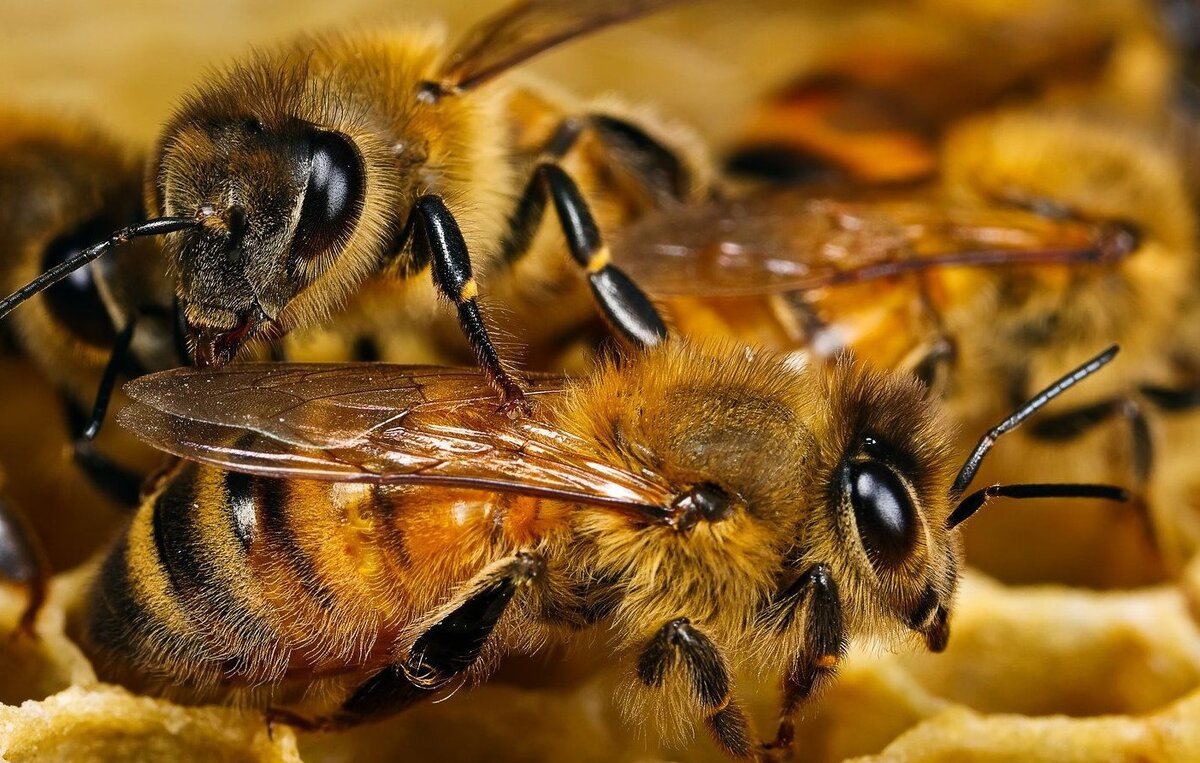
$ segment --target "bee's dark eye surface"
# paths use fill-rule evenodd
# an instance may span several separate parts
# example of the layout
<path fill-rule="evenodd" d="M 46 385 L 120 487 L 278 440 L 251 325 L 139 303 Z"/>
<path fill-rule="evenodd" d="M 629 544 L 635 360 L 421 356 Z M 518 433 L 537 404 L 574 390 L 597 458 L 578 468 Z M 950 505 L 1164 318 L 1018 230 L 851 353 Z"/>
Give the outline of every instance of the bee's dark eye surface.
<path fill-rule="evenodd" d="M 357 151 L 346 137 L 333 132 L 315 132 L 310 139 L 310 156 L 308 180 L 296 235 L 296 251 L 302 257 L 313 257 L 328 249 L 349 232 L 357 220 L 363 205 L 364 182 L 362 162 Z"/>
<path fill-rule="evenodd" d="M 877 461 L 850 462 L 843 467 L 842 482 L 854 511 L 859 536 L 872 562 L 878 568 L 894 568 L 901 565 L 909 558 L 915 546 L 917 533 L 917 521 L 910 497 L 902 482 L 890 466 Z"/>
<path fill-rule="evenodd" d="M 44 291 L 43 296 L 49 312 L 78 339 L 92 346 L 107 348 L 115 342 L 116 331 L 98 290 L 91 266 L 84 266 Z M 85 248 L 106 239 L 111 232 L 111 225 L 107 226 L 99 220 L 92 220 L 51 240 L 43 254 L 41 265 L 43 271 L 72 258 Z"/>

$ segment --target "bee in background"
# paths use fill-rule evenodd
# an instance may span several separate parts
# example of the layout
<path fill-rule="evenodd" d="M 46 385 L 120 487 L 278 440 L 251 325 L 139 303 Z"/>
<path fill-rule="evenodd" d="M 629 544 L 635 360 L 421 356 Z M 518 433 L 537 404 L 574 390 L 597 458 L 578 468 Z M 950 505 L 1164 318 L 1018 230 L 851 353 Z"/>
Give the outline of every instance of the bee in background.
<path fill-rule="evenodd" d="M 926 180 L 937 173 L 940 137 L 962 119 L 1001 108 L 1076 108 L 1151 123 L 1159 119 L 1163 98 L 1170 86 L 1174 55 L 1142 3 L 1116 3 L 934 8 L 922 3 L 898 5 L 872 15 L 869 22 L 832 22 L 826 48 L 812 52 L 813 62 L 791 82 L 780 87 L 755 110 L 728 154 L 726 168 L 735 176 L 790 183 L 836 178 L 871 184 L 902 184 Z"/>
<path fill-rule="evenodd" d="M 136 241 L 113 259 L 71 271 L 69 277 L 40 292 L 4 327 L 15 345 L 63 395 L 76 463 L 102 492 L 120 505 L 136 506 L 140 477 L 99 453 L 92 445 L 118 375 L 143 369 L 162 370 L 188 360 L 178 336 L 174 297 L 162 267 L 159 247 Z M 4 231 L 6 256 L 0 259 L 0 289 L 14 290 L 45 272 L 77 258 L 82 249 L 104 232 L 134 224 L 143 217 L 138 199 L 142 167 L 132 153 L 99 130 L 82 123 L 11 111 L 0 114 L 0 230 Z"/>
<path fill-rule="evenodd" d="M 22 356 L 5 358 L 4 377 L 8 384 L 29 385 L 29 373 L 42 375 L 59 399 L 10 387 L 4 411 L 8 481 L 0 511 L 0 575 L 30 591 L 30 603 L 21 621 L 22 630 L 32 632 L 51 567 L 75 563 L 87 549 L 50 528 L 68 526 L 102 537 L 113 522 L 113 509 L 137 507 L 142 468 L 154 462 L 154 454 L 132 439 L 109 438 L 102 453 L 94 443 L 118 375 L 172 367 L 188 356 L 178 337 L 174 297 L 162 267 L 159 248 L 140 241 L 123 250 L 120 257 L 72 271 L 69 277 L 40 292 L 3 327 L 6 344 Z M 143 168 L 132 152 L 81 120 L 66 120 L 16 110 L 0 110 L 0 224 L 5 244 L 0 263 L 0 290 L 12 290 L 73 258 L 96 237 L 142 219 L 139 196 Z M 54 411 L 60 404 L 65 414 L 63 432 L 55 431 Z M 70 460 L 58 458 L 65 443 Z"/>
<path fill-rule="evenodd" d="M 1157 430 L 1163 414 L 1180 412 L 1200 400 L 1195 345 L 1188 346 L 1188 305 L 1196 301 L 1195 217 L 1173 149 L 1138 129 L 1067 114 L 1012 111 L 965 121 L 948 133 L 940 156 L 941 180 L 914 190 L 771 191 L 648 217 L 626 229 L 614 246 L 614 259 L 653 296 L 664 299 L 669 317 L 684 335 L 737 337 L 822 358 L 849 347 L 867 361 L 916 373 L 944 396 L 955 419 L 970 431 L 1051 378 L 1057 363 L 1076 361 L 1098 342 L 1118 341 L 1126 348 L 1121 360 L 1080 406 L 1047 410 L 1025 432 L 1025 458 L 1010 458 L 1002 477 L 1054 462 L 1058 478 L 1100 473 L 1132 484 L 1142 505 L 1155 516 L 1157 536 L 1170 563 L 1182 561 L 1191 542 L 1171 538 L 1169 510 L 1155 506 L 1154 454 L 1172 449 Z M 1072 450 L 1072 459 L 1057 458 L 1052 448 L 1111 421 L 1124 421 L 1120 448 L 1107 441 Z"/>
<path fill-rule="evenodd" d="M 85 604 L 82 640 L 110 679 L 191 702 L 234 701 L 270 708 L 268 717 L 310 729 L 336 729 L 397 712 L 461 678 L 480 677 L 496 656 L 578 639 L 603 626 L 614 636 L 637 696 L 668 711 L 631 706 L 633 718 L 698 716 L 726 755 L 742 759 L 790 748 L 792 714 L 834 671 L 852 637 L 912 633 L 935 651 L 945 647 L 960 560 L 955 528 L 993 497 L 1124 497 L 1120 489 L 1094 485 L 1006 485 L 966 491 L 993 441 L 1112 358 L 1115 347 L 1052 385 L 987 434 L 955 476 L 948 433 L 936 403 L 914 379 L 852 362 L 796 368 L 782 357 L 736 345 L 695 345 L 670 341 L 583 380 L 533 375 L 522 380 L 536 408 L 521 420 L 497 416 L 486 376 L 475 370 L 383 365 L 236 365 L 220 370 L 180 369 L 132 381 L 121 422 L 184 460 L 148 499 L 105 563 Z M 785 672 L 781 727 L 771 745 L 761 745 L 733 690 L 733 670 L 750 665 Z"/>
<path fill-rule="evenodd" d="M 434 294 L 412 288 L 413 277 L 429 268 L 438 292 L 454 303 L 462 330 L 510 413 L 528 408 L 494 347 L 479 306 L 473 259 L 489 271 L 524 259 L 541 262 L 552 275 L 563 271 L 563 242 L 586 279 L 573 274 L 574 294 L 587 282 L 609 321 L 636 346 L 654 343 L 666 334 L 643 294 L 608 261 L 600 230 L 654 204 L 698 199 L 705 191 L 702 163 L 686 153 L 688 139 L 654 135 L 658 126 L 637 124 L 612 111 L 581 110 L 538 87 L 513 84 L 498 76 L 527 58 L 566 39 L 670 4 L 671 0 L 628 0 L 586 7 L 566 0 L 536 0 L 516 5 L 468 33 L 459 47 L 447 50 L 435 32 L 421 28 L 382 34 L 312 36 L 237 63 L 198 86 L 169 121 L 150 160 L 144 198 L 157 218 L 112 240 L 169 233 L 163 245 L 197 363 L 223 365 L 255 337 L 274 337 L 333 318 L 348 325 L 416 310 Z M 64 266 L 0 304 L 0 313 L 70 270 Z M 552 202 L 562 231 L 540 233 L 546 203 Z M 103 244 L 70 261 L 74 267 L 101 255 Z"/>

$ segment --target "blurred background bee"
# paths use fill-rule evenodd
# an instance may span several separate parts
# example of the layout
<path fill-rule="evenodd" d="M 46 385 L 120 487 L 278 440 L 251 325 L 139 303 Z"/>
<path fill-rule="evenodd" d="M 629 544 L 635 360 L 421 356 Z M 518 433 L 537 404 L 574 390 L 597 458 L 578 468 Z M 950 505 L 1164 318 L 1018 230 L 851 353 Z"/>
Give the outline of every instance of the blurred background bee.
<path fill-rule="evenodd" d="M 1123 118 L 1150 124 L 1160 120 L 1179 64 L 1156 16 L 1137 0 L 1106 0 L 1088 5 L 1068 1 L 1033 4 L 947 3 L 931 0 L 898 6 L 883 6 L 833 24 L 799 69 L 745 110 L 742 124 L 718 141 L 726 150 L 726 165 L 731 174 L 781 182 L 810 182 L 815 179 L 837 177 L 870 184 L 899 184 L 927 179 L 937 173 L 942 135 L 959 121 L 988 111 L 1034 105 L 1040 108 L 1086 110 L 1094 114 L 1119 113 Z"/>
<path fill-rule="evenodd" d="M 965 492 L 995 439 L 1114 356 L 1112 348 L 1030 400 L 987 435 L 955 474 L 951 442 L 938 405 L 914 378 L 852 362 L 796 368 L 782 357 L 735 344 L 667 343 L 579 381 L 537 375 L 521 379 L 535 405 L 532 416 L 516 420 L 496 415 L 487 379 L 479 371 L 405 366 L 242 364 L 217 371 L 179 369 L 133 381 L 123 423 L 185 461 L 160 481 L 102 567 L 84 606 L 80 636 L 107 679 L 192 702 L 237 701 L 269 708 L 269 717 L 310 729 L 337 729 L 397 712 L 468 676 L 479 678 L 499 655 L 586 640 L 602 626 L 613 641 L 601 647 L 628 664 L 632 719 L 664 718 L 669 726 L 698 716 L 725 754 L 742 759 L 790 747 L 793 712 L 833 674 L 850 638 L 914 635 L 935 652 L 945 648 L 960 559 L 955 529 L 993 497 L 1124 497 L 1120 489 L 1095 485 L 1006 485 Z M 783 713 L 775 740 L 764 749 L 733 690 L 733 671 L 751 664 L 783 676 Z"/>
<path fill-rule="evenodd" d="M 156 245 L 136 241 L 114 258 L 82 269 L 37 295 L 2 326 L 5 345 L 0 374 L 4 387 L 0 463 L 6 467 L 7 512 L 25 511 L 25 521 L 13 516 L 10 522 L 30 525 L 30 534 L 43 538 L 48 563 L 57 570 L 75 565 L 92 552 L 127 510 L 137 505 L 142 474 L 161 459 L 116 429 L 94 444 L 98 424 L 118 375 L 168 368 L 186 361 L 186 352 L 177 341 L 174 299 Z M 72 258 L 96 238 L 140 220 L 141 166 L 133 152 L 82 119 L 62 119 L 12 109 L 0 112 L 0 226 L 4 243 L 0 266 L 0 291 L 13 291 L 50 268 Z"/>

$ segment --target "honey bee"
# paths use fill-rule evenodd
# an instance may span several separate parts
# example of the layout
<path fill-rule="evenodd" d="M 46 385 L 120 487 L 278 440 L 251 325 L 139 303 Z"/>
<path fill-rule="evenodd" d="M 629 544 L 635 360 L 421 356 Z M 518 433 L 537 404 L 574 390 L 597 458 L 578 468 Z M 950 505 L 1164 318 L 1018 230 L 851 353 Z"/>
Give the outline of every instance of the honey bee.
<path fill-rule="evenodd" d="M 459 679 L 479 678 L 500 654 L 577 641 L 606 626 L 629 670 L 634 697 L 699 716 L 721 750 L 735 759 L 773 754 L 790 746 L 792 712 L 833 673 L 851 637 L 914 633 L 933 651 L 945 648 L 960 559 L 956 528 L 993 497 L 1124 497 L 1120 489 L 1096 485 L 997 485 L 966 492 L 994 440 L 1114 357 L 1114 347 L 1041 392 L 983 438 L 955 475 L 948 430 L 924 387 L 910 377 L 853 362 L 797 367 L 781 356 L 743 346 L 669 341 L 585 378 L 523 377 L 534 411 L 520 420 L 496 415 L 488 378 L 478 370 L 367 364 L 238 364 L 222 369 L 179 369 L 131 381 L 121 421 L 154 444 L 186 459 L 148 499 L 108 557 L 86 600 L 82 639 L 110 679 L 191 701 L 232 700 L 269 708 L 269 718 L 311 729 L 333 730 L 401 710 Z M 778 737 L 762 746 L 734 692 L 732 670 L 751 664 L 784 671 L 784 700 Z M 660 714 L 634 709 L 639 721 Z"/>
<path fill-rule="evenodd" d="M 1065 113 L 1012 111 L 966 121 L 947 133 L 940 162 L 941 180 L 912 190 L 767 191 L 650 216 L 624 230 L 613 256 L 652 296 L 666 300 L 668 315 L 683 335 L 735 337 L 822 358 L 849 347 L 869 362 L 916 373 L 945 397 L 953 416 L 969 431 L 1053 377 L 1055 364 L 1076 361 L 1098 342 L 1118 341 L 1126 348 L 1121 360 L 1080 406 L 1047 410 L 1025 432 L 1023 458 L 1010 458 L 1009 475 L 1048 462 L 1066 475 L 1103 473 L 1132 485 L 1144 508 L 1154 514 L 1168 562 L 1181 562 L 1198 539 L 1171 538 L 1166 510 L 1155 505 L 1154 454 L 1172 449 L 1160 434 L 1162 415 L 1183 412 L 1200 400 L 1197 352 L 1189 322 L 1198 282 L 1194 214 L 1174 151 L 1140 130 Z M 1090 434 L 1103 422 L 1121 422 L 1123 445 L 1100 442 L 1089 457 L 1058 458 L 1051 447 Z"/>
<path fill-rule="evenodd" d="M 625 0 L 587 6 L 564 0 L 534 0 L 517 4 L 470 32 L 449 52 L 431 29 L 403 29 L 394 33 L 306 37 L 270 52 L 258 53 L 212 76 L 187 97 L 159 137 L 147 170 L 145 204 L 159 216 L 90 249 L 0 304 L 0 315 L 29 294 L 131 237 L 166 234 L 163 247 L 197 364 L 222 365 L 254 338 L 275 336 L 337 316 L 337 325 L 378 324 L 433 297 L 410 287 L 414 276 L 429 268 L 438 293 L 454 303 L 462 330 L 510 413 L 526 409 L 521 392 L 503 366 L 481 313 L 472 259 L 492 269 L 531 260 L 542 264 L 541 284 L 560 279 L 566 263 L 559 233 L 540 233 L 544 210 L 551 201 L 570 252 L 611 324 L 635 346 L 658 341 L 666 332 L 643 294 L 609 262 L 593 207 L 605 223 L 669 201 L 697 199 L 705 190 L 704 170 L 681 135 L 655 136 L 667 129 L 604 107 L 578 107 L 544 88 L 491 80 L 534 54 L 577 35 L 667 6 L 674 0 Z M 584 281 L 572 272 L 566 287 L 578 296 Z"/>

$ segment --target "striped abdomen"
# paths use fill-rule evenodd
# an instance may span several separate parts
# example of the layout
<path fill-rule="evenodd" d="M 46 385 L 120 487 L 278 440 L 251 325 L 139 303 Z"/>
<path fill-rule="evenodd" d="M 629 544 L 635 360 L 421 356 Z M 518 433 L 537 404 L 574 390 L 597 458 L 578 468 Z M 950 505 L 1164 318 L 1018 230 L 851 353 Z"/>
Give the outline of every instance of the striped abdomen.
<path fill-rule="evenodd" d="M 102 673 L 107 664 L 118 681 L 219 690 L 296 679 L 371 672 L 393 660 L 393 644 L 414 637 L 413 629 L 462 582 L 510 550 L 504 527 L 511 505 L 488 494 L 260 478 L 189 464 L 183 466 L 141 508 L 105 563 L 87 602 L 87 641 L 96 652 Z"/>

